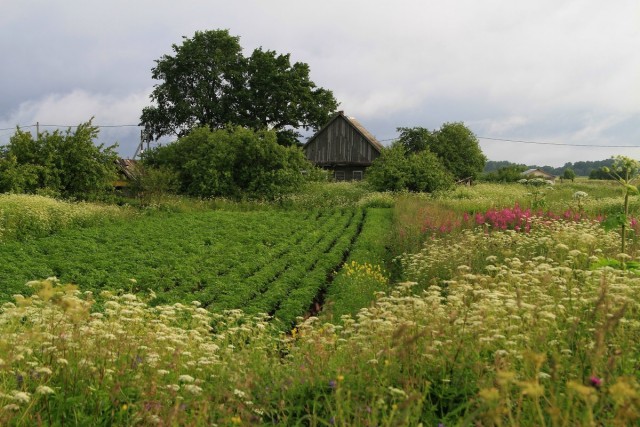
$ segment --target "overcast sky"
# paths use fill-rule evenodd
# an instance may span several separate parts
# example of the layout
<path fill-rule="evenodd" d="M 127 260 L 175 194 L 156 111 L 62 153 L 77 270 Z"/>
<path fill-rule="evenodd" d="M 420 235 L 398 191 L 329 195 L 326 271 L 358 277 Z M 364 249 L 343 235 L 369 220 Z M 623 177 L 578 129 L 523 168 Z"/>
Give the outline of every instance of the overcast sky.
<path fill-rule="evenodd" d="M 480 139 L 482 149 L 490 160 L 508 160 L 520 163 L 559 166 L 569 161 L 600 160 L 619 154 L 640 158 L 640 3 L 636 0 L 481 0 L 184 0 L 180 2 L 163 0 L 0 0 L 0 144 L 6 143 L 17 125 L 76 125 L 94 116 L 97 125 L 138 125 L 142 108 L 150 104 L 149 96 L 156 81 L 151 78 L 153 62 L 196 31 L 226 29 L 239 38 L 247 56 L 257 47 L 291 54 L 292 61 L 309 63 L 312 80 L 319 86 L 332 90 L 347 115 L 355 117 L 381 141 L 397 137 L 396 127 L 439 128 L 444 122 L 463 121 Z M 102 128 L 100 142 L 119 143 L 121 156 L 131 157 L 139 140 L 138 127 Z M 542 145 L 494 140 L 500 139 L 590 146 Z M 615 148 L 611 146 L 639 146 L 635 148 Z"/>

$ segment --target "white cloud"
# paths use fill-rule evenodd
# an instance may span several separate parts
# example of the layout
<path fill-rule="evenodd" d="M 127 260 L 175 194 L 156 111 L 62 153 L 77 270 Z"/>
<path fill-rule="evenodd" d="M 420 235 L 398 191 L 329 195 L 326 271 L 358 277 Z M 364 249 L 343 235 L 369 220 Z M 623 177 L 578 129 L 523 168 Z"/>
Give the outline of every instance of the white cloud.
<path fill-rule="evenodd" d="M 148 97 L 150 88 L 142 91 L 121 96 L 97 93 L 91 93 L 84 90 L 76 90 L 63 94 L 51 94 L 39 99 L 22 102 L 9 116 L 0 118 L 0 128 L 13 128 L 17 126 L 27 127 L 39 123 L 41 132 L 67 128 L 86 122 L 93 117 L 93 125 L 108 126 L 101 129 L 98 142 L 110 145 L 116 142 L 120 142 L 119 151 L 125 156 L 133 154 L 139 133 L 139 128 L 127 125 L 137 125 L 142 108 L 149 104 Z M 0 135 L 0 143 L 5 143 L 13 132 L 5 131 Z"/>

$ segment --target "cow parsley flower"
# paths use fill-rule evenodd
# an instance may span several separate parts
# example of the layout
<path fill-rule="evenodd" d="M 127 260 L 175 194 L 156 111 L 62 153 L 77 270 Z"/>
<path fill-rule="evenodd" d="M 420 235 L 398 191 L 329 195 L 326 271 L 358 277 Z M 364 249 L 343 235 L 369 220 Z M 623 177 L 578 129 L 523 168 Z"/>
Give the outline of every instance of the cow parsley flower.
<path fill-rule="evenodd" d="M 178 381 L 184 383 L 190 383 L 194 382 L 194 378 L 193 377 L 189 375 L 184 374 L 179 376 Z"/>
<path fill-rule="evenodd" d="M 41 385 L 37 387 L 36 392 L 38 394 L 45 395 L 54 394 L 55 392 L 52 388 L 44 385 Z"/>
<path fill-rule="evenodd" d="M 14 396 L 12 396 L 14 400 L 23 403 L 28 403 L 30 400 L 30 394 L 26 392 L 16 391 L 15 391 L 11 394 Z"/>

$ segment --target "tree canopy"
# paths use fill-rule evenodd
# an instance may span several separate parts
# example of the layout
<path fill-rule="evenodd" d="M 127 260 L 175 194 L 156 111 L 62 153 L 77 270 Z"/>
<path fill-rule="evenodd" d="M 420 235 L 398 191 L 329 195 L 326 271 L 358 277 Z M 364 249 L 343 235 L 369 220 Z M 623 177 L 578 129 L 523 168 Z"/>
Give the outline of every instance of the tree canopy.
<path fill-rule="evenodd" d="M 447 170 L 458 180 L 469 178 L 476 178 L 483 170 L 487 159 L 481 149 L 477 138 L 470 129 L 460 122 L 444 123 L 439 129 L 431 131 L 421 127 L 408 128 L 402 127 L 397 129 L 400 134 L 399 141 L 409 152 L 420 152 L 428 149 L 440 159 Z"/>
<path fill-rule="evenodd" d="M 562 178 L 565 179 L 570 180 L 573 182 L 575 180 L 576 176 L 576 174 L 573 169 L 569 168 L 567 168 L 563 171 Z"/>
<path fill-rule="evenodd" d="M 0 152 L 0 192 L 33 193 L 43 193 L 57 196 L 87 199 L 98 197 L 111 189 L 116 176 L 116 145 L 106 147 L 102 144 L 95 146 L 94 141 L 97 137 L 99 130 L 89 121 L 76 127 L 75 131 L 68 129 L 64 132 L 57 130 L 52 133 L 46 131 L 34 137 L 30 132 L 25 132 L 18 128 L 8 144 Z"/>
<path fill-rule="evenodd" d="M 155 86 L 150 98 L 155 105 L 143 108 L 141 120 L 147 134 L 155 140 L 165 135 L 186 136 L 193 128 L 206 126 L 213 130 L 221 129 L 230 124 L 259 130 L 270 129 L 277 133 L 278 141 L 284 145 L 295 144 L 299 135 L 299 129 L 317 129 L 324 125 L 338 105 L 331 91 L 318 87 L 309 78 L 309 65 L 299 62 L 291 63 L 289 54 L 278 54 L 274 51 L 258 48 L 248 57 L 244 57 L 238 37 L 231 36 L 227 30 L 212 30 L 196 33 L 191 39 L 185 37 L 181 45 L 171 45 L 175 55 L 166 55 L 155 61 L 156 65 L 152 70 L 152 77 L 163 82 Z"/>
<path fill-rule="evenodd" d="M 260 198 L 273 199 L 279 195 L 297 189 L 304 181 L 303 170 L 310 170 L 313 166 L 308 162 L 300 148 L 295 146 L 287 147 L 278 144 L 276 132 L 266 130 L 256 131 L 238 126 L 215 130 L 204 127 L 196 128 L 188 135 L 166 146 L 160 146 L 145 153 L 143 160 L 146 166 L 174 171 L 178 179 L 180 193 L 198 197 Z"/>
<path fill-rule="evenodd" d="M 432 192 L 449 188 L 453 183 L 452 175 L 445 169 L 442 163 L 433 153 L 428 150 L 413 152 L 401 143 L 396 142 L 389 147 L 384 148 L 380 155 L 367 170 L 367 180 L 377 191 L 396 191 L 407 190 L 417 192 Z"/>

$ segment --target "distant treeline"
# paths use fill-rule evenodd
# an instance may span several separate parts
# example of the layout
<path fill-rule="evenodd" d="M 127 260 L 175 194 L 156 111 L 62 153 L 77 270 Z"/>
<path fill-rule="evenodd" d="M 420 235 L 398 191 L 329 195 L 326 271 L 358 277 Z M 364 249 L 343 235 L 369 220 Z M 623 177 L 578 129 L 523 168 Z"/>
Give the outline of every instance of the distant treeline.
<path fill-rule="evenodd" d="M 510 167 L 520 167 L 526 170 L 527 169 L 538 168 L 548 173 L 561 177 L 566 169 L 572 169 L 577 176 L 590 176 L 593 171 L 598 171 L 603 167 L 610 167 L 613 163 L 613 159 L 605 159 L 607 160 L 593 161 L 579 161 L 574 163 L 568 162 L 561 167 L 556 168 L 549 166 L 526 165 L 507 161 L 487 161 L 484 170 L 485 173 L 495 172 L 499 169 Z"/>

